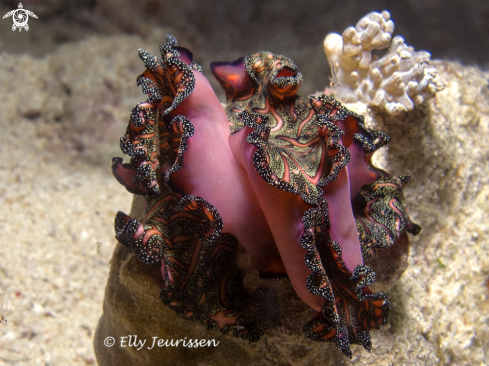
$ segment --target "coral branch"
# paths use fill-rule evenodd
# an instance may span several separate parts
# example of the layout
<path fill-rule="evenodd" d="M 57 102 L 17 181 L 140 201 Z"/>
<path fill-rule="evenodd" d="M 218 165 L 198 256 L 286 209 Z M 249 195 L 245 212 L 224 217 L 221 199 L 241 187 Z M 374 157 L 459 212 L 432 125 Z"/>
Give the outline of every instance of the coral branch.
<path fill-rule="evenodd" d="M 416 52 L 413 47 L 406 45 L 402 36 L 396 36 L 391 40 L 394 29 L 394 24 L 388 11 L 380 13 L 374 12 L 362 18 L 355 27 L 348 27 L 341 36 L 335 33 L 328 34 L 324 41 L 324 49 L 330 65 L 336 78 L 335 83 L 336 88 L 335 93 L 336 97 L 343 102 L 365 102 L 368 106 L 381 108 L 393 116 L 413 109 L 415 105 L 434 97 L 437 92 L 444 89 L 444 84 L 438 80 L 436 68 L 429 67 L 430 53 L 423 51 Z M 372 50 L 378 50 L 388 48 L 385 55 L 379 58 L 372 54 Z"/>

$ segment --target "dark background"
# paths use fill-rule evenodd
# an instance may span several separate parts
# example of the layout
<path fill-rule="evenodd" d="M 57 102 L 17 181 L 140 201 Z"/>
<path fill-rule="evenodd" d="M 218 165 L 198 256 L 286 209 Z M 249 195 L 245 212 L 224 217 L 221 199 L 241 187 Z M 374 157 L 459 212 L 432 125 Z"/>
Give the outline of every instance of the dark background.
<path fill-rule="evenodd" d="M 137 1 L 121 0 L 22 0 L 25 9 L 33 11 L 40 19 L 30 19 L 31 31 L 11 32 L 12 19 L 3 19 L 0 23 L 0 52 L 27 53 L 37 56 L 52 52 L 59 44 L 80 40 L 93 35 L 134 34 L 146 38 L 154 27 L 164 28 L 178 37 L 181 44 L 191 49 L 197 62 L 203 65 L 205 73 L 209 74 L 208 62 L 215 60 L 230 60 L 262 50 L 268 50 L 288 56 L 296 62 L 304 74 L 305 82 L 302 91 L 308 93 L 323 89 L 330 72 L 322 48 L 322 42 L 327 33 L 334 32 L 341 33 L 347 26 L 354 25 L 363 16 L 372 11 L 389 10 L 396 27 L 394 34 L 403 36 L 407 44 L 414 46 L 416 50 L 427 50 L 432 54 L 432 58 L 456 60 L 468 65 L 477 64 L 486 69 L 489 65 L 489 0 L 398 0 L 394 1 L 380 0 L 359 1 L 347 0 L 205 0 L 149 0 Z M 1 16 L 18 7 L 19 0 L 1 0 L 0 7 Z"/>

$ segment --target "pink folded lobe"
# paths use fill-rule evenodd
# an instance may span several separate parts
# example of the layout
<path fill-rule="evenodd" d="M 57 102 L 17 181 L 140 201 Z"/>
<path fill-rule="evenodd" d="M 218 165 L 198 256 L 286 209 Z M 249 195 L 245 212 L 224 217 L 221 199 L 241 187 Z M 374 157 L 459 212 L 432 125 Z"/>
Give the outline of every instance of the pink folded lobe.
<path fill-rule="evenodd" d="M 366 160 L 362 145 L 358 141 L 354 141 L 348 148 L 351 158 L 348 168 L 350 185 L 351 199 L 353 200 L 363 186 L 370 184 L 380 177 L 380 174 L 376 171 L 369 169 L 368 164 Z"/>
<path fill-rule="evenodd" d="M 337 179 L 324 187 L 324 192 L 323 196 L 328 203 L 329 218 L 331 223 L 330 234 L 332 239 L 338 243 L 342 249 L 343 259 L 348 269 L 352 272 L 357 265 L 363 265 L 363 259 L 355 220 L 351 206 L 350 187 L 348 173 L 348 166 L 338 173 Z"/>
<path fill-rule="evenodd" d="M 148 190 L 143 189 L 134 184 L 133 179 L 136 175 L 136 173 L 129 164 L 123 164 L 121 158 L 113 158 L 112 165 L 112 170 L 113 174 L 120 183 L 124 185 L 129 192 L 134 194 L 145 195 L 148 193 Z"/>
<path fill-rule="evenodd" d="M 375 277 L 370 268 L 363 266 L 362 252 L 353 211 L 348 164 L 355 134 L 362 130 L 351 113 L 332 98 L 325 96 L 302 98 L 295 95 L 303 77 L 290 59 L 264 51 L 234 62 L 214 64 L 213 73 L 224 88 L 228 99 L 226 111 L 231 127 L 230 145 L 236 160 L 246 171 L 260 206 L 267 220 L 291 282 L 297 294 L 312 308 L 319 311 L 318 315 L 303 327 L 305 334 L 315 340 L 335 342 L 346 355 L 351 357 L 350 343 L 362 344 L 368 351 L 371 347 L 368 331 L 387 321 L 389 305 L 385 294 L 371 294 L 367 286 L 374 282 Z M 355 159 L 364 161 L 353 167 L 352 174 L 359 170 L 364 173 L 365 158 L 363 152 L 356 152 Z M 247 72 L 247 80 L 236 82 L 231 67 L 236 67 L 236 75 L 242 75 L 243 64 Z M 252 83 L 251 91 L 235 88 Z M 362 177 L 360 183 L 368 178 Z"/>
<path fill-rule="evenodd" d="M 207 79 L 199 72 L 193 71 L 195 78 L 195 89 L 169 116 L 185 115 L 196 129 L 193 135 L 187 142 L 188 146 L 184 154 L 184 162 L 182 167 L 170 176 L 170 181 L 180 193 L 196 195 L 205 199 L 217 208 L 223 219 L 223 233 L 232 233 L 250 254 L 257 269 L 262 272 L 275 271 L 283 272 L 283 267 L 270 230 L 249 182 L 246 172 L 237 164 L 229 146 L 229 123 L 222 107 Z"/>
<path fill-rule="evenodd" d="M 221 106 L 207 81 L 199 72 L 202 68 L 194 63 L 191 52 L 179 46 L 175 38 L 169 35 L 165 45 L 160 47 L 161 59 L 139 49 L 139 55 L 147 68 L 137 80 L 148 99 L 133 108 L 125 135 L 121 139 L 121 150 L 131 157 L 130 164 L 123 164 L 120 158 L 113 158 L 113 172 L 118 181 L 131 191 L 145 196 L 148 211 L 140 222 L 119 211 L 115 221 L 116 236 L 120 243 L 133 250 L 143 263 L 160 265 L 162 278 L 160 297 L 163 302 L 183 318 L 200 322 L 208 329 L 216 329 L 250 341 L 257 341 L 268 326 L 277 320 L 278 306 L 275 296 L 265 288 L 258 288 L 251 295 L 242 288 L 242 279 L 236 265 L 237 236 L 251 255 L 256 267 L 265 272 L 273 270 L 284 272 L 273 238 L 242 169 L 238 167 L 228 146 L 229 128 Z"/>
<path fill-rule="evenodd" d="M 252 187 L 259 202 L 260 207 L 266 218 L 289 278 L 298 296 L 311 307 L 319 312 L 324 304 L 324 299 L 311 293 L 307 288 L 307 277 L 313 272 L 307 268 L 303 260 L 308 251 L 302 248 L 298 243 L 304 232 L 302 221 L 305 212 L 313 206 L 308 204 L 298 195 L 278 189 L 267 183 L 258 173 L 253 163 L 253 156 L 257 150 L 256 146 L 246 142 L 246 138 L 252 131 L 248 126 L 232 135 L 230 141 L 231 148 L 236 159 L 247 173 Z"/>
<path fill-rule="evenodd" d="M 353 200 L 363 186 L 370 184 L 380 177 L 378 169 L 374 170 L 369 167 L 371 155 L 366 156 L 362 142 L 355 138 L 355 135 L 364 137 L 370 133 L 366 130 L 364 126 L 360 125 L 362 122 L 352 116 L 348 116 L 345 120 L 338 121 L 337 125 L 344 133 L 341 138 L 343 146 L 348 148 L 350 155 L 350 160 L 348 164 L 348 169 L 349 183 L 351 194 L 351 199 Z M 383 145 L 388 141 L 388 137 L 380 132 L 376 142 L 378 145 L 376 149 Z"/>
<path fill-rule="evenodd" d="M 250 127 L 244 127 L 239 131 L 232 134 L 230 138 L 230 146 L 236 160 L 246 173 L 257 200 L 269 226 L 289 278 L 298 296 L 315 310 L 319 311 L 323 307 L 324 299 L 311 293 L 306 286 L 308 277 L 312 272 L 306 265 L 304 261 L 307 251 L 298 244 L 304 232 L 302 221 L 305 212 L 313 206 L 305 202 L 300 195 L 278 189 L 269 183 L 258 173 L 254 159 L 257 147 L 246 140 L 253 131 Z M 258 88 L 263 93 L 262 85 L 257 86 L 250 77 L 244 63 L 244 59 L 239 59 L 233 62 L 219 62 L 211 64 L 211 69 L 214 75 L 224 89 L 228 100 L 242 100 L 244 104 Z M 292 82 L 284 84 L 284 88 L 293 96 L 293 90 L 297 89 L 302 77 L 297 71 L 285 67 L 277 72 L 276 78 L 291 77 Z M 285 150 L 279 150 L 277 157 L 282 160 L 293 159 L 295 139 L 291 139 L 289 143 L 284 143 L 292 148 L 292 153 Z M 279 177 L 285 179 L 290 183 L 290 173 L 285 162 L 283 176 Z M 279 118 L 277 113 L 267 100 L 264 107 Z M 266 66 L 256 63 L 254 65 L 259 69 Z M 294 170 L 302 168 L 299 164 Z M 237 126 L 231 124 L 232 129 Z M 295 75 L 297 79 L 292 79 Z"/>
<path fill-rule="evenodd" d="M 210 66 L 212 72 L 226 93 L 226 98 L 229 99 L 235 98 L 244 92 L 253 90 L 253 85 L 251 80 L 248 76 L 246 69 L 243 62 L 243 57 L 233 62 L 212 62 Z"/>
<path fill-rule="evenodd" d="M 378 179 L 379 175 L 376 171 L 370 170 L 365 159 L 365 154 L 361 143 L 355 139 L 354 134 L 360 132 L 360 127 L 357 120 L 351 116 L 346 117 L 348 118 L 338 120 L 336 123 L 343 133 L 340 144 L 348 149 L 350 159 L 347 166 L 340 171 L 336 180 L 323 187 L 324 192 L 323 196 L 328 203 L 329 215 L 331 225 L 330 234 L 333 240 L 339 243 L 342 249 L 343 259 L 348 269 L 352 272 L 357 265 L 363 265 L 363 257 L 357 229 L 356 221 L 351 207 L 351 203 L 360 190 L 362 186 L 367 185 Z"/>

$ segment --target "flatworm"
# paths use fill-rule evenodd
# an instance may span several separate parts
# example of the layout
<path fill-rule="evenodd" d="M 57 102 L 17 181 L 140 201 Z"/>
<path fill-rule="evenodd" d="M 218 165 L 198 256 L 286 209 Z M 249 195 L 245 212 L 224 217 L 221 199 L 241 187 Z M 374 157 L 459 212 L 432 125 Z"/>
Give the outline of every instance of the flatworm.
<path fill-rule="evenodd" d="M 262 277 L 288 277 L 299 297 L 317 311 L 317 315 L 303 327 L 304 334 L 313 340 L 335 342 L 345 355 L 351 358 L 350 344 L 361 344 L 367 350 L 371 349 L 369 331 L 387 323 L 390 305 L 384 293 L 373 294 L 368 286 L 375 282 L 375 272 L 362 262 L 374 253 L 391 247 L 406 231 L 416 235 L 421 229 L 409 219 L 402 189 L 410 177 L 391 177 L 371 164 L 371 155 L 390 140 L 384 133 L 365 127 L 362 117 L 348 110 L 333 98 L 323 95 L 303 98 L 296 94 L 303 79 L 296 65 L 287 57 L 261 52 L 230 62 L 211 62 L 211 70 L 225 92 L 228 104 L 223 108 L 189 50 L 179 46 L 175 38 L 170 36 L 161 48 L 161 59 L 139 50 L 147 70 L 137 79 L 148 99 L 133 108 L 125 136 L 121 138 L 121 150 L 131 157 L 130 163 L 124 164 L 121 158 L 113 158 L 113 174 L 129 192 L 145 196 L 148 209 L 144 220 L 139 222 L 120 212 L 116 216 L 116 236 L 120 243 L 132 249 L 144 263 L 160 265 L 164 283 L 160 296 L 164 303 L 185 319 L 199 321 L 209 329 L 217 329 L 256 342 L 278 318 L 278 301 L 268 289 L 260 288 L 250 295 L 243 289 L 241 276 L 236 265 L 236 249 L 239 243 L 247 250 Z"/>

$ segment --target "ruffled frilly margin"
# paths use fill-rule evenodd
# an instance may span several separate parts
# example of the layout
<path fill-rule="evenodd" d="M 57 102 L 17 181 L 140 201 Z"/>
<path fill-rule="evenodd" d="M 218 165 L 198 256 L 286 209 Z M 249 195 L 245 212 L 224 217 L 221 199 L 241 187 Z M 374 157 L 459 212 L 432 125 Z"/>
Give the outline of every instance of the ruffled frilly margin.
<path fill-rule="evenodd" d="M 258 148 L 253 157 L 254 165 L 258 173 L 270 184 L 278 188 L 298 194 L 307 202 L 316 206 L 306 211 L 303 218 L 304 233 L 300 240 L 300 245 L 308 251 L 304 259 L 307 266 L 312 272 L 307 279 L 307 288 L 313 294 L 322 297 L 325 301 L 322 311 L 312 320 L 303 326 L 303 330 L 306 336 L 317 341 L 335 342 L 345 355 L 351 358 L 350 344 L 360 344 L 369 352 L 372 346 L 370 339 L 369 330 L 378 328 L 382 325 L 388 323 L 390 304 L 385 293 L 372 294 L 368 287 L 375 282 L 375 272 L 367 266 L 357 266 L 352 273 L 346 266 L 342 258 L 342 250 L 339 244 L 332 240 L 329 234 L 330 226 L 327 201 L 322 197 L 322 186 L 336 179 L 338 172 L 348 164 L 350 155 L 347 149 L 338 143 L 343 133 L 333 122 L 354 115 L 329 96 L 311 97 L 311 102 L 318 114 L 318 124 L 328 149 L 338 151 L 332 159 L 331 171 L 317 186 L 316 202 L 311 202 L 303 192 L 295 192 L 289 184 L 281 180 L 271 171 L 267 157 L 267 147 L 269 136 L 268 116 L 262 114 L 244 111 L 239 116 L 246 126 L 255 130 L 247 136 L 246 141 L 253 144 Z M 332 112 L 335 106 L 341 108 L 340 113 Z M 372 142 L 366 148 L 374 149 Z"/>

